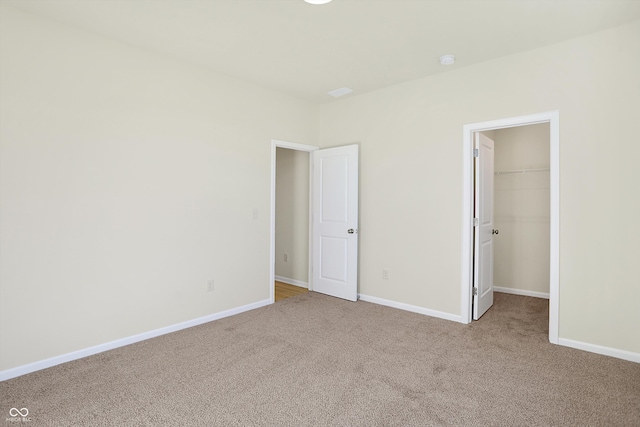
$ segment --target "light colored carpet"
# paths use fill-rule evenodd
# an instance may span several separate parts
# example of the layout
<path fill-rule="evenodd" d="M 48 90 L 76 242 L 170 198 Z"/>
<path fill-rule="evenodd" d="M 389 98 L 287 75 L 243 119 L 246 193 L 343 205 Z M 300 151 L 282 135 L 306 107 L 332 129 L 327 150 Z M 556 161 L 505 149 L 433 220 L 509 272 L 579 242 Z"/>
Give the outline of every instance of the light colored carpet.
<path fill-rule="evenodd" d="M 497 293 L 495 305 L 480 321 L 465 325 L 363 302 L 352 303 L 311 292 L 252 311 L 47 369 L 0 383 L 2 417 L 7 417 L 10 407 L 29 408 L 30 426 L 442 426 L 640 426 L 640 364 L 549 344 L 547 338 L 548 301 Z"/>

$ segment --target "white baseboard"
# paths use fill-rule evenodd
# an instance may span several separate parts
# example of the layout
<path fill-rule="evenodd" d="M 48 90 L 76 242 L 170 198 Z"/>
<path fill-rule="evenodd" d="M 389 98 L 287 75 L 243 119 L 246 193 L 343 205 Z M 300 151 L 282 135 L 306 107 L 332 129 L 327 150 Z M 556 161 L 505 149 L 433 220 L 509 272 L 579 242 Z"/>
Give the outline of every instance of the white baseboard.
<path fill-rule="evenodd" d="M 305 288 L 305 289 L 309 289 L 309 283 L 298 280 L 288 278 L 276 275 L 274 278 L 277 281 Z"/>
<path fill-rule="evenodd" d="M 518 295 L 522 296 L 526 296 L 547 299 L 551 298 L 549 293 L 545 293 L 533 291 L 517 289 L 509 288 L 494 286 L 494 291 L 498 292 Z"/>
<path fill-rule="evenodd" d="M 187 321 L 117 340 L 43 360 L 2 371 L 0 371 L 0 382 L 13 378 L 75 360 L 131 344 L 188 328 L 258 308 L 271 304 L 270 300 L 268 299 L 239 307 Z"/>
<path fill-rule="evenodd" d="M 559 338 L 558 344 L 564 346 L 612 357 L 638 363 L 640 363 L 640 353 L 636 353 L 628 351 L 587 343 L 561 338 Z"/>
<path fill-rule="evenodd" d="M 461 316 L 429 309 L 421 307 L 375 297 L 362 294 L 358 294 L 358 299 L 364 301 L 412 312 L 442 319 L 463 323 Z"/>

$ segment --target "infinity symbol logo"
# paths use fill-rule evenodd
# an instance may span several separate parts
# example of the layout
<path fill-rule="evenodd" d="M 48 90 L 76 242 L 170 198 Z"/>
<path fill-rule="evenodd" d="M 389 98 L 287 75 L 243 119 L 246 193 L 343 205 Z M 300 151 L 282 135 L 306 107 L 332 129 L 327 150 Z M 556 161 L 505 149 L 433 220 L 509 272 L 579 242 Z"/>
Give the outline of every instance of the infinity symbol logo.
<path fill-rule="evenodd" d="M 16 409 L 18 408 L 11 408 L 9 412 L 9 415 L 12 417 L 16 417 L 18 416 L 25 417 L 29 414 L 29 410 L 26 408 Z"/>

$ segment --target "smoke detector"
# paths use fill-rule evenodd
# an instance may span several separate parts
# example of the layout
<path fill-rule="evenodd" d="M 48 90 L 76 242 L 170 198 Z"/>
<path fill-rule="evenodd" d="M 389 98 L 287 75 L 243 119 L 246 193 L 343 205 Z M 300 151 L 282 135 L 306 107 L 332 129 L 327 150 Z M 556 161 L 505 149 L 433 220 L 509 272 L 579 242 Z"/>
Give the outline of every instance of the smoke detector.
<path fill-rule="evenodd" d="M 439 58 L 439 61 L 441 65 L 450 65 L 454 64 L 455 60 L 455 56 L 450 54 L 446 54 L 448 55 L 444 55 Z"/>
<path fill-rule="evenodd" d="M 329 92 L 326 92 L 330 95 L 337 98 L 353 92 L 353 90 L 347 87 L 343 87 L 343 88 L 336 89 Z"/>

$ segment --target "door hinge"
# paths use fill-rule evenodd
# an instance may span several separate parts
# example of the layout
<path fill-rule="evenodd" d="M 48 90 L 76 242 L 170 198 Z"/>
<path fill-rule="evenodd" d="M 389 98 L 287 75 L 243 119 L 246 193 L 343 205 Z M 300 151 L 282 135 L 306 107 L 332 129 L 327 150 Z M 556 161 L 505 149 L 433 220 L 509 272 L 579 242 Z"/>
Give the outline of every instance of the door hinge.
<path fill-rule="evenodd" d="M 473 149 L 473 157 L 475 158 L 479 157 L 479 150 L 477 149 Z"/>
<path fill-rule="evenodd" d="M 474 296 L 478 294 L 478 289 L 479 288 L 475 287 L 473 289 L 473 294 Z"/>
<path fill-rule="evenodd" d="M 479 225 L 479 219 L 477 218 L 473 218 L 473 226 L 476 227 Z"/>

